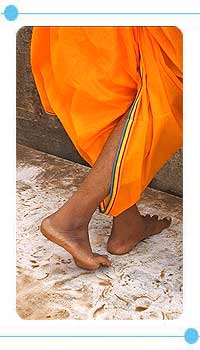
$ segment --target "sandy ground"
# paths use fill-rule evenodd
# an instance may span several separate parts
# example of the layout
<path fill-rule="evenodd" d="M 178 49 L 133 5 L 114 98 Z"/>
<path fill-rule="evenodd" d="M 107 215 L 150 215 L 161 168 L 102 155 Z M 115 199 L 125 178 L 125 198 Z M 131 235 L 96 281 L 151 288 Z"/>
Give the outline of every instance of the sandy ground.
<path fill-rule="evenodd" d="M 88 172 L 87 167 L 19 145 L 17 149 L 17 275 L 17 314 L 24 319 L 80 319 L 122 320 L 145 319 L 174 319 L 180 316 L 182 312 L 182 199 L 153 189 L 147 189 L 140 202 L 139 207 L 142 213 L 158 214 L 161 218 L 169 214 L 173 219 L 171 227 L 159 234 L 143 241 L 131 252 L 123 256 L 113 256 L 108 254 L 112 260 L 112 265 L 109 269 L 103 267 L 94 272 L 84 271 L 75 266 L 69 254 L 61 248 L 46 240 L 39 232 L 39 226 L 41 219 L 54 211 L 64 203 L 72 194 Z M 106 254 L 106 244 L 111 228 L 111 218 L 105 216 L 96 211 L 90 224 L 90 235 L 94 252 Z"/>

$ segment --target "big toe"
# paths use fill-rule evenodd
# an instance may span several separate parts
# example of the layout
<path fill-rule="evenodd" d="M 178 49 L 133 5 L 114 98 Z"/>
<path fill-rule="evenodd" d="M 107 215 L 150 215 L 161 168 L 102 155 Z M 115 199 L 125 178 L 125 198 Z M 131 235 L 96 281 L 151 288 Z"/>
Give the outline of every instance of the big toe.
<path fill-rule="evenodd" d="M 158 232 L 158 233 L 167 228 L 171 225 L 172 219 L 171 217 L 166 217 L 164 218 L 160 220 L 159 221 L 156 217 L 155 220 L 155 227 L 156 225 L 155 231 Z M 154 217 L 155 216 L 151 217 L 154 218 Z"/>
<path fill-rule="evenodd" d="M 101 265 L 109 267 L 111 264 L 111 262 L 106 255 L 102 255 L 94 254 L 94 259 L 97 265 L 97 268 Z"/>
<path fill-rule="evenodd" d="M 90 271 L 98 269 L 101 265 L 109 267 L 111 265 L 111 261 L 109 260 L 107 256 L 97 254 L 93 254 L 93 256 L 87 259 L 84 260 L 86 261 L 81 261 L 77 259 L 74 259 L 74 260 L 76 264 L 79 268 L 85 269 Z"/>
<path fill-rule="evenodd" d="M 171 224 L 172 222 L 172 218 L 170 217 L 165 217 L 165 218 L 161 220 L 163 224 L 164 228 L 168 228 Z"/>

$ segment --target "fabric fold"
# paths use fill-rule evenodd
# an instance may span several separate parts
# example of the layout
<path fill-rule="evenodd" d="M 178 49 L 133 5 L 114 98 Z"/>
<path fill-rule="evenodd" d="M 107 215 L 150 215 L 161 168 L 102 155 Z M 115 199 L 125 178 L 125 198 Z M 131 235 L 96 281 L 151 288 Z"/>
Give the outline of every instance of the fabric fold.
<path fill-rule="evenodd" d="M 178 28 L 174 27 L 34 27 L 31 46 L 31 60 L 33 73 L 42 103 L 46 111 L 57 115 L 66 131 L 80 154 L 90 165 L 94 164 L 110 134 L 121 116 L 129 109 L 129 113 L 121 137 L 114 161 L 109 194 L 100 205 L 100 211 L 108 215 L 116 216 L 137 202 L 144 190 L 156 173 L 173 154 L 181 147 L 182 141 L 182 34 Z"/>

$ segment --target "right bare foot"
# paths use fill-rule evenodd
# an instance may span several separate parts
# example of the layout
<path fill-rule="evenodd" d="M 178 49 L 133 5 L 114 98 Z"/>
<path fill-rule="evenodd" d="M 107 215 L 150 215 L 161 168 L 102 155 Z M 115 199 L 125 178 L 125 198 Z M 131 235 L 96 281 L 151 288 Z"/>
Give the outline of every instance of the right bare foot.
<path fill-rule="evenodd" d="M 75 264 L 82 269 L 93 270 L 97 269 L 101 265 L 109 267 L 111 263 L 107 256 L 95 254 L 92 252 L 89 240 L 88 229 L 87 225 L 76 227 L 69 227 L 65 229 L 59 227 L 59 225 L 56 220 L 56 216 L 57 215 L 53 214 L 48 217 L 44 219 L 41 224 L 40 229 L 42 233 L 46 238 L 62 247 L 73 256 Z"/>
<path fill-rule="evenodd" d="M 157 215 L 152 216 L 148 215 L 144 216 L 140 214 L 138 210 L 136 205 L 132 206 L 118 216 L 113 219 L 113 224 L 111 234 L 108 240 L 107 246 L 107 250 L 112 254 L 119 255 L 125 254 L 132 250 L 134 246 L 146 238 L 159 233 L 163 230 L 169 227 L 171 223 L 171 218 L 166 218 L 159 220 Z"/>

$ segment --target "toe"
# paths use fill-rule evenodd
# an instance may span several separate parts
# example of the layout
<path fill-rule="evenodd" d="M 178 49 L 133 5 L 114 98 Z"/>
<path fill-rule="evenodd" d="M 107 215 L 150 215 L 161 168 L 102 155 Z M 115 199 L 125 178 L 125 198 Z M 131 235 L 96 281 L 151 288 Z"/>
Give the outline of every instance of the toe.
<path fill-rule="evenodd" d="M 95 260 L 98 265 L 98 267 L 101 265 L 109 267 L 111 264 L 111 262 L 106 255 L 101 255 L 95 254 Z"/>
<path fill-rule="evenodd" d="M 153 214 L 152 219 L 157 220 L 158 220 L 158 215 L 154 215 Z"/>
<path fill-rule="evenodd" d="M 165 229 L 169 227 L 171 225 L 172 219 L 170 218 L 165 218 L 161 220 L 159 220 L 157 221 L 157 225 L 156 225 L 158 229 L 159 233 L 160 232 Z"/>
<path fill-rule="evenodd" d="M 81 261 L 77 259 L 74 259 L 76 265 L 80 268 L 91 271 L 98 269 L 100 266 L 101 265 L 109 267 L 111 265 L 111 261 L 107 258 L 107 256 L 102 255 L 102 256 L 98 254 L 93 254 L 93 257 L 89 257 L 91 258 L 84 260 L 86 261 Z"/>
<path fill-rule="evenodd" d="M 165 226 L 168 227 L 170 226 L 172 222 L 172 218 L 170 217 L 165 217 L 163 220 Z"/>

